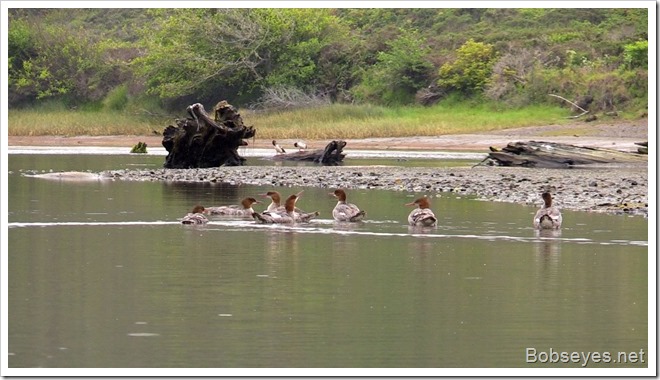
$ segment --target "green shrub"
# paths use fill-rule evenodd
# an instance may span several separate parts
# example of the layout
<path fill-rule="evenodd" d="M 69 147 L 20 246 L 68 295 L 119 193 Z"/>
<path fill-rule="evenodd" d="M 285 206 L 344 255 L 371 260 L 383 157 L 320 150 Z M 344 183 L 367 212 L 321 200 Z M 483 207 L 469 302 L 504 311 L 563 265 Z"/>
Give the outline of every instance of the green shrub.
<path fill-rule="evenodd" d="M 648 64 L 648 40 L 638 41 L 634 43 L 628 44 L 624 46 L 624 62 L 627 68 L 631 69 L 636 68 L 647 68 Z"/>
<path fill-rule="evenodd" d="M 389 105 L 409 104 L 414 102 L 415 94 L 419 89 L 428 86 L 430 74 L 432 74 L 433 65 L 426 59 L 430 51 L 417 31 L 401 30 L 402 35 L 387 44 L 389 49 L 378 54 L 376 58 L 377 62 L 363 74 L 363 82 L 354 89 L 353 94 L 358 101 L 371 102 Z"/>
<path fill-rule="evenodd" d="M 496 58 L 496 54 L 494 50 L 493 45 L 477 42 L 469 40 L 457 50 L 457 59 L 452 63 L 447 63 L 441 66 L 439 72 L 438 86 L 445 89 L 454 90 L 468 94 L 478 93 L 482 91 L 489 81 Z"/>
<path fill-rule="evenodd" d="M 106 109 L 119 111 L 124 109 L 128 103 L 128 90 L 126 85 L 122 84 L 109 91 L 103 100 L 103 105 Z"/>

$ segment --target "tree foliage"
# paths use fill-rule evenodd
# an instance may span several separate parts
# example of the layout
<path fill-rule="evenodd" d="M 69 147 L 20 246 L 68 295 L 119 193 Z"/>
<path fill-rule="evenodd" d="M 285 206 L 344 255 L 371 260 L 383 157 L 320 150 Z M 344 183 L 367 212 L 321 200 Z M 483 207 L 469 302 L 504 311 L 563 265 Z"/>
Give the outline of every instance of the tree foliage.
<path fill-rule="evenodd" d="M 124 109 L 131 100 L 146 96 L 159 99 L 162 105 L 176 107 L 194 100 L 209 103 L 225 98 L 238 105 L 265 104 L 279 94 L 297 94 L 296 99 L 320 99 L 324 101 L 410 104 L 421 91 L 429 92 L 427 99 L 435 99 L 438 93 L 485 97 L 511 105 L 548 102 L 547 91 L 557 91 L 569 99 L 590 94 L 599 98 L 593 103 L 618 108 L 632 101 L 643 102 L 648 56 L 648 9 L 505 8 L 373 9 L 274 8 L 78 9 L 32 9 L 10 9 L 8 35 L 9 102 L 11 106 L 29 105 L 50 98 L 73 104 L 94 103 L 115 109 Z M 434 85 L 442 91 L 433 94 Z"/>
<path fill-rule="evenodd" d="M 449 90 L 454 90 L 464 94 L 473 94 L 482 91 L 488 83 L 491 75 L 496 56 L 494 49 L 492 45 L 479 42 L 470 39 L 457 50 L 457 55 L 456 60 L 452 63 L 446 63 L 440 67 L 439 74 L 438 85 Z"/>
<path fill-rule="evenodd" d="M 428 86 L 429 77 L 433 67 L 427 56 L 431 52 L 429 48 L 416 30 L 401 30 L 399 36 L 387 44 L 387 50 L 379 52 L 376 57 L 376 63 L 365 71 L 362 84 L 354 90 L 359 99 L 375 103 L 394 104 L 411 103 L 418 89 Z"/>

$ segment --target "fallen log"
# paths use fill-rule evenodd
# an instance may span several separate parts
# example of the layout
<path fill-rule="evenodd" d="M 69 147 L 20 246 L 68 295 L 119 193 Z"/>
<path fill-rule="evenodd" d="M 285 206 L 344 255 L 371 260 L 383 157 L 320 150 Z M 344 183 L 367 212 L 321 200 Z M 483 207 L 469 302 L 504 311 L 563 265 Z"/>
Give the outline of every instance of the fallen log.
<path fill-rule="evenodd" d="M 579 165 L 644 162 L 648 159 L 644 156 L 636 153 L 626 152 L 611 149 L 584 147 L 551 142 L 533 141 L 514 142 L 501 149 L 491 149 L 486 159 L 490 165 L 530 167 L 535 168 L 567 168 Z"/>
<path fill-rule="evenodd" d="M 277 154 L 271 158 L 277 160 L 304 161 L 310 161 L 327 165 L 336 165 L 344 160 L 345 154 L 342 152 L 347 143 L 342 140 L 333 140 L 323 149 L 304 151 L 306 150 L 289 153 Z"/>
<path fill-rule="evenodd" d="M 177 127 L 170 125 L 164 129 L 162 144 L 168 152 L 164 165 L 165 168 L 203 168 L 223 166 L 240 166 L 247 160 L 238 154 L 238 147 L 247 145 L 246 139 L 253 138 L 257 131 L 252 127 L 246 127 L 236 109 L 225 101 L 220 101 L 215 108 L 215 120 L 211 119 L 205 110 L 202 104 L 198 103 L 188 106 L 186 110 L 190 118 L 176 120 Z"/>
<path fill-rule="evenodd" d="M 637 148 L 638 153 L 647 155 L 648 153 L 648 143 L 647 141 L 645 142 L 638 142 L 634 144 L 639 146 L 639 148 Z"/>

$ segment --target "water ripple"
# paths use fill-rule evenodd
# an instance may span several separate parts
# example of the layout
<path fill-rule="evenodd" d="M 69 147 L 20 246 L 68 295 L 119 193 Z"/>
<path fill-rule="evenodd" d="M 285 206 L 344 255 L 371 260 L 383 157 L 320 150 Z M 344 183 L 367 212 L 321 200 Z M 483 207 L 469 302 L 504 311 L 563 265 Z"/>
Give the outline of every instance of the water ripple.
<path fill-rule="evenodd" d="M 406 225 L 401 225 L 409 228 L 407 232 L 391 232 L 360 230 L 362 223 L 347 224 L 343 223 L 338 223 L 330 219 L 320 219 L 308 224 L 283 225 L 279 224 L 257 224 L 250 220 L 212 220 L 207 225 L 189 226 L 185 227 L 202 228 L 211 231 L 217 230 L 222 231 L 252 232 L 260 230 L 278 231 L 287 231 L 305 234 L 330 234 L 350 236 L 399 237 L 408 237 L 420 239 L 465 239 L 495 241 L 507 241 L 529 243 L 538 243 L 552 241 L 567 243 L 584 244 L 633 246 L 648 246 L 648 241 L 615 239 L 607 241 L 595 241 L 591 239 L 577 237 L 573 238 L 528 236 L 515 236 L 504 234 L 474 234 L 444 233 L 436 228 L 411 228 Z M 8 223 L 8 228 L 51 227 L 116 226 L 139 226 L 180 225 L 179 221 L 121 221 L 99 222 L 82 222 L 73 221 L 69 222 L 16 222 Z M 382 221 L 377 224 L 385 225 L 390 224 L 395 225 L 396 221 Z"/>

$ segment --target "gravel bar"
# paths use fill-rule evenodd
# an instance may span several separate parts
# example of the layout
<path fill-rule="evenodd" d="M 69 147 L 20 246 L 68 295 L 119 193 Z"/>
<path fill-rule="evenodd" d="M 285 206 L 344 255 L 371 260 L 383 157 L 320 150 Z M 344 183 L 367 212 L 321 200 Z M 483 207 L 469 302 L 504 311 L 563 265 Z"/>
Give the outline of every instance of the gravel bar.
<path fill-rule="evenodd" d="M 641 166 L 559 169 L 538 169 L 483 166 L 471 167 L 431 168 L 374 166 L 306 166 L 296 167 L 243 166 L 199 169 L 126 169 L 101 172 L 102 177 L 115 180 L 204 182 L 299 188 L 308 187 L 356 189 L 379 189 L 421 194 L 453 193 L 465 196 L 472 196 L 482 200 L 514 203 L 540 206 L 540 194 L 544 191 L 551 191 L 554 195 L 556 205 L 562 209 L 632 215 L 648 216 L 648 166 Z"/>

